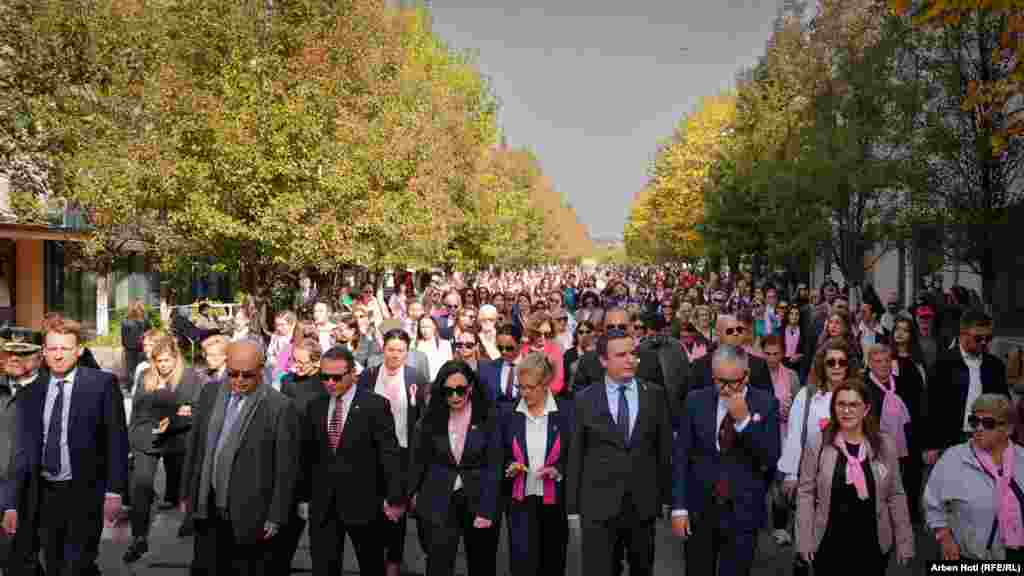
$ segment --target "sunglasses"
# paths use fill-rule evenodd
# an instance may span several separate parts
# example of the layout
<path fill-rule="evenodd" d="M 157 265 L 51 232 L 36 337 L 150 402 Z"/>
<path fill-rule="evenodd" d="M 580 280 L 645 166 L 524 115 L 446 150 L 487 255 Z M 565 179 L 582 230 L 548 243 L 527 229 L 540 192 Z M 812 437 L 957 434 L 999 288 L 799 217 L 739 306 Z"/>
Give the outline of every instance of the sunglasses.
<path fill-rule="evenodd" d="M 741 335 L 745 333 L 746 329 L 743 325 L 727 328 L 726 328 L 724 332 L 727 336 L 737 335 Z"/>
<path fill-rule="evenodd" d="M 610 331 L 617 330 L 623 332 L 627 332 L 630 328 L 628 324 L 608 324 L 604 326 L 606 331 Z"/>
<path fill-rule="evenodd" d="M 531 331 L 530 336 L 535 339 L 540 338 L 549 339 L 552 335 L 552 331 Z"/>
<path fill-rule="evenodd" d="M 445 394 L 450 397 L 452 396 L 463 397 L 468 393 L 468 387 L 464 386 L 456 386 L 454 387 L 445 387 Z"/>
<path fill-rule="evenodd" d="M 825 361 L 826 366 L 830 368 L 841 367 L 848 367 L 849 363 L 848 359 L 842 358 L 830 358 Z"/>
<path fill-rule="evenodd" d="M 1006 423 L 995 419 L 995 418 L 987 416 L 985 417 L 979 417 L 973 414 L 968 417 L 967 423 L 969 427 L 976 430 L 980 427 L 987 431 L 993 430 L 998 426 Z"/>
<path fill-rule="evenodd" d="M 237 379 L 239 378 L 247 380 L 254 379 L 260 374 L 260 370 L 247 371 L 243 371 L 228 369 L 227 374 L 230 379 Z"/>
<path fill-rule="evenodd" d="M 333 383 L 341 383 L 344 379 L 344 378 L 350 374 L 350 371 L 347 371 L 341 374 L 322 374 L 320 379 L 324 382 Z"/>
<path fill-rule="evenodd" d="M 504 353 L 505 352 L 511 352 L 516 350 L 518 348 L 514 345 L 499 345 L 498 348 L 499 351 Z"/>

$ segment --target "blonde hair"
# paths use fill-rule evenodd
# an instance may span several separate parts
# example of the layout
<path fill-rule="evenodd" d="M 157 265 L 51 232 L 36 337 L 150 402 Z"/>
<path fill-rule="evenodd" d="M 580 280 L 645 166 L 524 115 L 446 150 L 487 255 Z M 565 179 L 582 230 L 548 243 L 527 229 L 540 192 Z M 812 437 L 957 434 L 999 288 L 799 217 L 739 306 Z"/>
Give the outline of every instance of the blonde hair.
<path fill-rule="evenodd" d="M 1016 414 L 1008 398 L 1001 394 L 986 393 L 979 396 L 973 403 L 971 407 L 971 412 L 986 412 L 991 414 L 998 421 L 1005 422 L 1012 425 L 1016 425 Z"/>
<path fill-rule="evenodd" d="M 177 343 L 173 338 L 166 337 L 158 339 L 154 344 L 152 355 L 152 365 L 145 370 L 143 377 L 143 388 L 145 392 L 151 392 L 160 388 L 160 377 L 156 363 L 156 359 L 163 354 L 170 354 L 174 356 L 175 360 L 175 367 L 168 379 L 169 386 L 171 390 L 175 390 L 180 383 L 184 372 L 184 360 Z"/>
<path fill-rule="evenodd" d="M 544 353 L 538 352 L 530 352 L 516 365 L 517 376 L 521 378 L 522 374 L 527 374 L 538 377 L 540 381 L 545 387 L 549 385 L 551 380 L 555 374 L 555 369 L 550 359 Z"/>

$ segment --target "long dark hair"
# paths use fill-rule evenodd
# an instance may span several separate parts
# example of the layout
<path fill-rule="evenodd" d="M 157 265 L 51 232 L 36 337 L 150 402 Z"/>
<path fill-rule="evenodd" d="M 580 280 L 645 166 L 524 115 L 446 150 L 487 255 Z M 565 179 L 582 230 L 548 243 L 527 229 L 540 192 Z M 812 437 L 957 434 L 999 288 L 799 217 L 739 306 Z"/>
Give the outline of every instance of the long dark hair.
<path fill-rule="evenodd" d="M 863 432 L 872 449 L 876 459 L 881 459 L 882 442 L 879 422 L 871 409 L 869 398 L 864 381 L 856 379 L 848 379 L 833 388 L 830 404 L 830 418 L 828 426 L 822 436 L 822 446 L 831 444 L 840 430 L 837 408 L 837 400 L 840 392 L 848 390 L 856 393 L 865 404 L 865 415 L 863 421 Z"/>
<path fill-rule="evenodd" d="M 923 366 L 926 364 L 924 354 L 919 339 L 918 327 L 916 322 L 912 317 L 906 316 L 901 316 L 896 319 L 893 332 L 895 333 L 895 329 L 901 322 L 907 324 L 910 332 L 909 349 L 912 361 Z M 892 339 L 893 356 L 898 358 L 898 351 L 894 333 Z"/>
<path fill-rule="evenodd" d="M 448 434 L 449 407 L 447 403 L 447 395 L 443 389 L 448 378 L 456 374 L 460 374 L 466 379 L 468 388 L 472 390 L 468 400 L 472 403 L 472 413 L 471 420 L 472 424 L 480 424 L 492 417 L 491 411 L 493 407 L 479 379 L 473 369 L 466 362 L 459 360 L 451 360 L 442 365 L 434 381 L 431 385 L 431 396 L 424 419 L 425 424 L 433 434 Z"/>

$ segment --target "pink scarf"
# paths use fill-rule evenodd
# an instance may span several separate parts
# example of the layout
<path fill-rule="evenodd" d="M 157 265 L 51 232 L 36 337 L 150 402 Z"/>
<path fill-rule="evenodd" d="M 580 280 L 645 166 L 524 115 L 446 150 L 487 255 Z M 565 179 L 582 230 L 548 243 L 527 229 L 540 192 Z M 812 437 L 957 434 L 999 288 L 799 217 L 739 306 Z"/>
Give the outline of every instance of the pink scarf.
<path fill-rule="evenodd" d="M 523 472 L 517 475 L 513 483 L 513 499 L 519 502 L 525 501 L 525 475 L 529 472 Z M 545 505 L 552 505 L 556 503 L 555 479 L 545 477 L 544 482 L 544 495 L 543 500 Z M 550 467 L 555 466 L 560 456 L 560 434 L 558 434 L 552 447 L 548 453 L 545 460 L 545 467 Z M 523 466 L 529 467 L 525 457 L 517 438 L 513 438 L 513 455 L 517 463 Z"/>
<path fill-rule="evenodd" d="M 856 489 L 858 497 L 862 500 L 866 500 L 870 497 L 862 464 L 866 458 L 868 449 L 865 441 L 861 446 L 856 457 L 851 456 L 847 450 L 845 434 L 841 432 L 835 435 L 834 446 L 847 458 L 846 473 L 846 484 L 853 484 Z"/>
<path fill-rule="evenodd" d="M 376 385 L 383 388 L 383 394 L 389 401 L 392 413 L 396 418 L 401 410 L 401 404 L 402 396 L 405 392 L 404 371 L 404 366 L 393 376 L 389 374 L 387 368 L 382 364 L 379 369 L 377 382 Z"/>
<path fill-rule="evenodd" d="M 905 457 L 909 455 L 905 430 L 905 425 L 911 422 L 909 411 L 903 401 L 895 391 L 895 381 L 890 373 L 888 380 L 888 386 L 881 384 L 872 372 L 870 379 L 882 390 L 884 395 L 882 404 L 880 428 L 892 437 L 895 443 L 898 457 Z"/>
<path fill-rule="evenodd" d="M 786 329 L 785 337 L 786 357 L 789 358 L 796 355 L 798 350 L 800 337 L 800 331 L 799 327 L 788 326 Z"/>
<path fill-rule="evenodd" d="M 1013 492 L 1011 485 L 1014 477 L 1015 463 L 1015 449 L 1011 442 L 1003 452 L 1002 474 L 1000 474 L 989 453 L 983 450 L 975 449 L 972 442 L 972 450 L 978 462 L 983 468 L 995 481 L 995 492 L 994 499 L 998 506 L 997 513 L 1000 534 L 1006 547 L 1011 548 L 1019 548 L 1024 546 L 1024 527 L 1022 527 L 1022 513 L 1020 503 Z"/>
<path fill-rule="evenodd" d="M 451 442 L 452 453 L 457 463 L 460 463 L 464 448 L 470 424 L 472 411 L 472 403 L 469 403 L 462 412 L 451 412 L 449 418 L 449 430 L 450 436 L 454 436 Z"/>

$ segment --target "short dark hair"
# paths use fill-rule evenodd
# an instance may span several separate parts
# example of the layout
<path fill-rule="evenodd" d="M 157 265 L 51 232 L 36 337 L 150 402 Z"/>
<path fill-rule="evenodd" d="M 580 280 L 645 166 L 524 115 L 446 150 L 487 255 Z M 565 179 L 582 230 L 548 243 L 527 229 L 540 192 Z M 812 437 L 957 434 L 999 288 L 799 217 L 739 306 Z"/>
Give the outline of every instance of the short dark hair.
<path fill-rule="evenodd" d="M 348 367 L 350 368 L 354 367 L 355 363 L 353 354 L 347 347 L 341 346 L 333 346 L 321 355 L 320 362 L 329 361 L 334 361 L 341 360 L 346 362 Z"/>
<path fill-rule="evenodd" d="M 385 347 L 391 340 L 400 340 L 405 343 L 407 348 L 411 345 L 411 340 L 408 334 L 404 329 L 398 328 L 388 330 L 383 336 L 383 343 Z"/>
<path fill-rule="evenodd" d="M 965 331 L 973 328 L 980 327 L 988 328 L 992 326 L 993 322 L 991 317 L 983 311 L 971 308 L 965 311 L 962 315 L 960 321 L 960 330 Z"/>
<path fill-rule="evenodd" d="M 612 329 L 601 335 L 598 340 L 596 350 L 599 357 L 607 359 L 608 355 L 608 346 L 610 341 L 622 339 L 632 339 L 624 330 Z"/>

